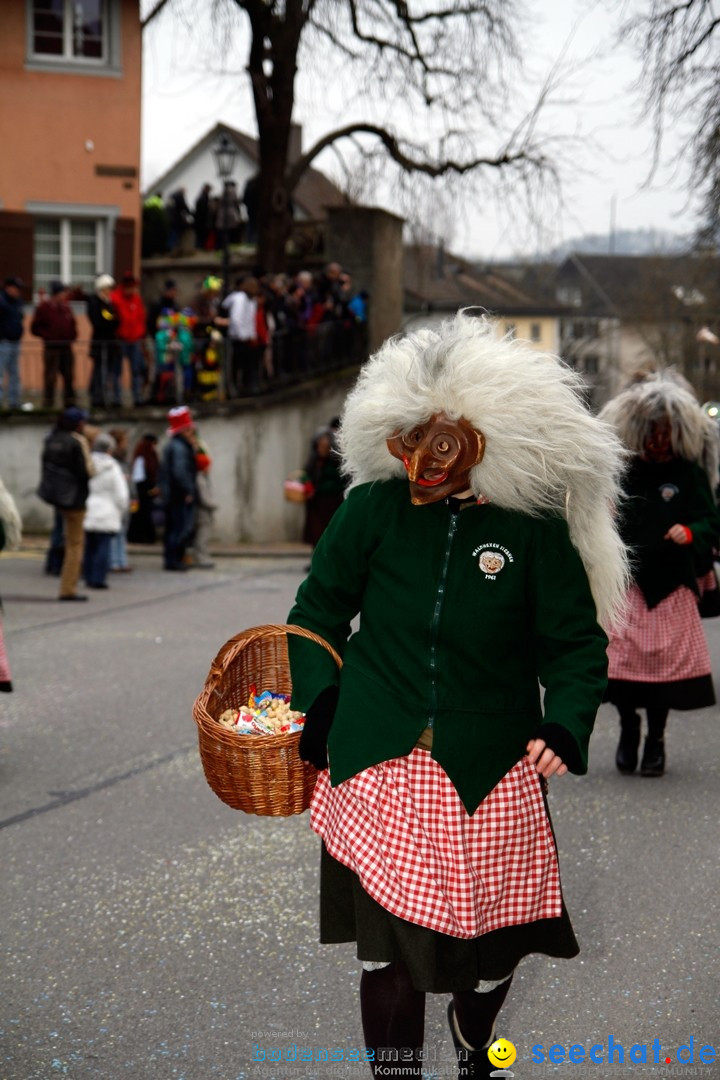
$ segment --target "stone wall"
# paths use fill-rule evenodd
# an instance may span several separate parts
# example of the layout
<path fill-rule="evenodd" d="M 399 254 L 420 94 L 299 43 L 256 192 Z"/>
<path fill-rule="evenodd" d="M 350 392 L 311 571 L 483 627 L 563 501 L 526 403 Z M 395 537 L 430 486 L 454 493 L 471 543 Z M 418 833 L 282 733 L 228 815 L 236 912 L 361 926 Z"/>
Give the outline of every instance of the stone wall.
<path fill-rule="evenodd" d="M 403 219 L 380 208 L 360 207 L 329 207 L 326 245 L 329 259 L 339 262 L 351 274 L 355 290 L 367 290 L 369 297 L 368 342 L 370 351 L 375 351 L 387 338 L 401 331 L 403 319 Z"/>
<path fill-rule="evenodd" d="M 292 471 L 304 465 L 313 433 L 340 412 L 355 375 L 346 373 L 240 407 L 224 406 L 197 416 L 198 429 L 213 458 L 212 478 L 218 509 L 215 518 L 214 542 L 219 543 L 296 541 L 302 537 L 303 507 L 283 499 L 283 480 Z M 26 533 L 49 532 L 52 521 L 52 509 L 37 497 L 42 441 L 48 430 L 47 422 L 23 415 L 4 419 L 0 425 L 0 459 L 3 480 L 17 502 Z M 131 448 L 144 432 L 153 431 L 164 444 L 166 423 L 161 411 L 142 419 L 117 417 L 104 426 L 128 428 Z"/>

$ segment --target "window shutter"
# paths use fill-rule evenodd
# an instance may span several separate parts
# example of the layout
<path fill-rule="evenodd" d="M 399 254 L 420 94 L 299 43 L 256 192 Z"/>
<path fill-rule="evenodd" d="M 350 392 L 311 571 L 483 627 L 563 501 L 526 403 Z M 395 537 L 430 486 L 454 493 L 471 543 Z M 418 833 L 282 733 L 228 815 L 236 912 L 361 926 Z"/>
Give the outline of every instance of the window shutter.
<path fill-rule="evenodd" d="M 115 234 L 114 269 L 113 275 L 118 283 L 126 271 L 134 271 L 135 263 L 135 221 L 130 218 L 118 218 L 116 223 Z"/>
<path fill-rule="evenodd" d="M 18 276 L 26 283 L 25 299 L 30 298 L 33 280 L 34 219 L 31 214 L 19 212 L 0 211 L 0 282 L 9 276 Z"/>

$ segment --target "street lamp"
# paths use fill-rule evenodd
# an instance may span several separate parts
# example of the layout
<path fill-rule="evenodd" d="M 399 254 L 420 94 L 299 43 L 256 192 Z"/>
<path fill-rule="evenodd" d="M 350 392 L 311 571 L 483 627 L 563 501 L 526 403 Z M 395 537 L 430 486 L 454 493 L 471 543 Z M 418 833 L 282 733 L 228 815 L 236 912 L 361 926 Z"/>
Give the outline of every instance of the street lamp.
<path fill-rule="evenodd" d="M 227 296 L 230 290 L 229 283 L 229 257 L 228 234 L 229 206 L 229 187 L 238 151 L 234 143 L 223 133 L 219 138 L 212 150 L 218 176 L 222 184 L 222 213 L 223 217 L 222 240 L 223 259 L 222 263 L 223 297 Z M 228 337 L 224 338 L 222 374 L 224 385 L 226 390 L 232 385 L 232 381 L 228 378 Z"/>

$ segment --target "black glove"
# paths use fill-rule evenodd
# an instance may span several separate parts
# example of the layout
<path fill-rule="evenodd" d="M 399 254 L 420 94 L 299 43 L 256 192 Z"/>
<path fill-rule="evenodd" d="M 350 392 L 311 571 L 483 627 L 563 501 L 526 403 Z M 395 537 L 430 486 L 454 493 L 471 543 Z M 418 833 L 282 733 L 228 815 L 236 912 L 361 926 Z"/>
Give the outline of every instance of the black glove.
<path fill-rule="evenodd" d="M 336 684 L 325 688 L 318 696 L 306 712 L 306 717 L 299 741 L 298 753 L 301 759 L 314 765 L 317 769 L 322 770 L 328 768 L 327 742 L 337 705 L 339 690 Z"/>

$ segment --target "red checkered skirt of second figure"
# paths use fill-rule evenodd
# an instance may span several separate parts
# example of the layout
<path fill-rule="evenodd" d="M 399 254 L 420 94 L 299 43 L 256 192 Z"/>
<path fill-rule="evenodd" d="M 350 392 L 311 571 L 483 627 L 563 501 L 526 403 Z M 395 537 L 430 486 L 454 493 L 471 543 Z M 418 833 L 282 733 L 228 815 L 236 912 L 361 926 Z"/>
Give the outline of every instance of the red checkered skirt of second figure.
<path fill-rule="evenodd" d="M 8 658 L 5 647 L 3 626 L 2 619 L 2 611 L 0 606 L 0 690 L 11 690 L 11 676 Z"/>
<path fill-rule="evenodd" d="M 407 921 L 458 938 L 474 938 L 496 929 L 561 916 L 562 900 L 556 848 L 538 774 L 525 756 L 509 771 L 470 816 L 447 775 L 427 750 L 416 748 L 409 754 L 371 767 L 331 789 L 327 770 L 319 774 L 311 806 L 311 826 L 322 838 L 330 855 L 357 875 L 364 890 L 387 911 Z"/>
<path fill-rule="evenodd" d="M 698 599 L 692 591 L 684 586 L 677 589 L 650 610 L 639 587 L 633 584 L 628 593 L 624 624 L 609 634 L 609 678 L 617 680 L 664 683 L 701 677 L 711 673 L 711 661 L 698 609 Z"/>

